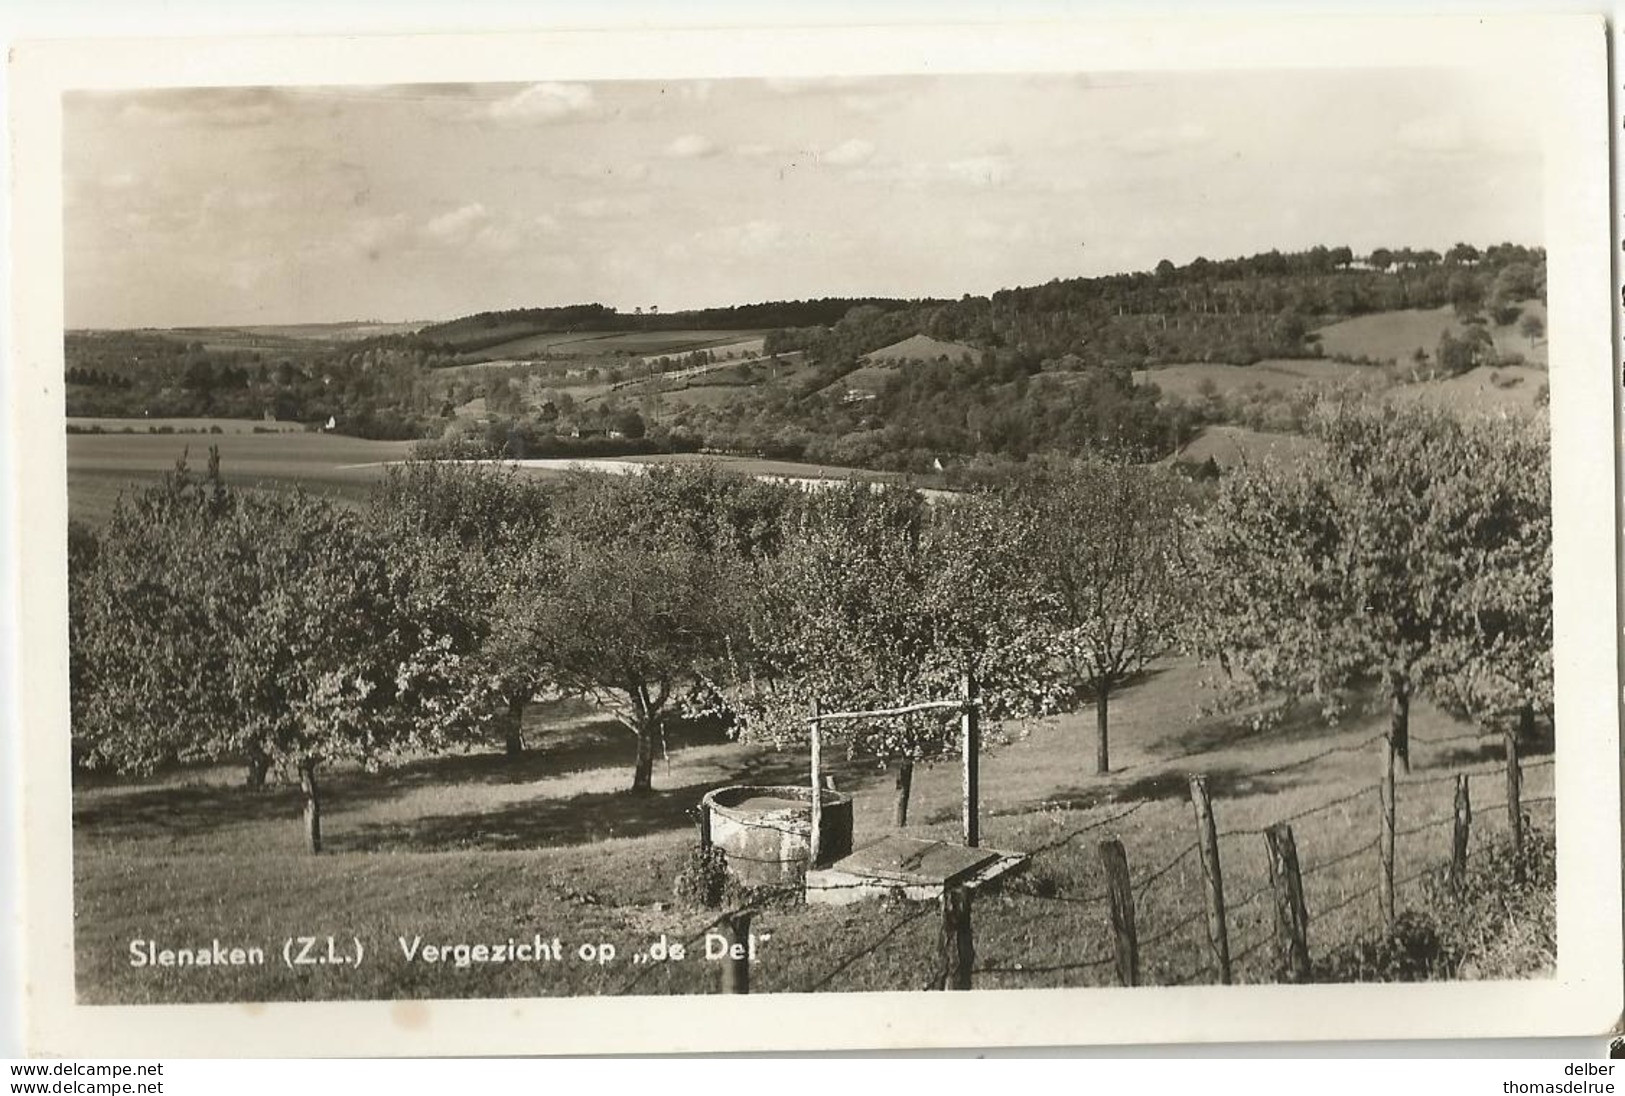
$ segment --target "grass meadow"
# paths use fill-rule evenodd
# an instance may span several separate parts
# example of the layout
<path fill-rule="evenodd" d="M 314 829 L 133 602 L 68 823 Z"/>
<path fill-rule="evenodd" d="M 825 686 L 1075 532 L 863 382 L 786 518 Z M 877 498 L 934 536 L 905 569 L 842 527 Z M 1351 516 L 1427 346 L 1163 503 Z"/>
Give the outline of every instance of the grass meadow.
<path fill-rule="evenodd" d="M 527 335 L 493 345 L 477 352 L 477 357 L 495 359 L 537 357 L 562 354 L 573 356 L 601 356 L 623 354 L 641 356 L 654 356 L 684 354 L 697 350 L 719 348 L 741 350 L 751 347 L 759 348 L 763 332 L 719 330 L 669 330 L 671 331 L 546 333 Z"/>
<path fill-rule="evenodd" d="M 302 431 L 278 433 L 166 434 L 71 434 L 67 435 L 69 517 L 97 526 L 106 522 L 121 492 L 154 483 L 186 453 L 189 466 L 201 473 L 206 467 L 210 445 L 220 448 L 222 472 L 232 484 L 247 487 L 286 487 L 295 483 L 313 492 L 358 503 L 384 473 L 384 462 L 409 458 L 413 443 L 367 440 L 326 433 Z"/>
<path fill-rule="evenodd" d="M 1321 359 L 1280 359 L 1260 361 L 1246 367 L 1222 363 L 1181 363 L 1134 371 L 1135 384 L 1155 383 L 1165 397 L 1176 397 L 1189 401 L 1200 400 L 1209 391 L 1224 393 L 1257 388 L 1272 392 L 1290 392 L 1309 387 L 1328 389 L 1341 384 L 1371 380 L 1377 371 L 1371 367 Z"/>
<path fill-rule="evenodd" d="M 116 433 L 67 435 L 69 516 L 97 528 L 107 522 L 121 493 L 156 483 L 186 453 L 190 466 L 199 473 L 206 467 L 209 446 L 219 445 L 223 472 L 229 482 L 243 489 L 288 489 L 294 487 L 360 506 L 390 463 L 410 459 L 414 443 L 364 440 L 333 434 L 302 431 L 270 434 L 174 434 Z M 898 481 L 905 477 L 895 474 L 813 464 L 711 454 L 671 454 L 617 458 L 533 460 L 518 463 L 527 474 L 553 475 L 575 464 L 603 467 L 660 463 L 714 465 L 745 475 L 816 479 L 858 478 L 875 481 Z M 933 477 L 922 477 L 917 482 L 930 486 Z"/>
<path fill-rule="evenodd" d="M 1326 355 L 1408 364 L 1418 347 L 1433 357 L 1444 332 L 1460 336 L 1464 328 L 1452 306 L 1431 309 L 1415 309 L 1375 313 L 1337 322 L 1316 331 Z M 1544 366 L 1547 362 L 1547 344 L 1544 338 L 1530 339 L 1519 332 L 1517 324 L 1492 326 L 1490 330 L 1498 352 L 1503 355 L 1519 353 L 1529 362 Z M 1523 303 L 1524 314 L 1534 314 L 1545 320 L 1545 305 L 1538 300 Z"/>
<path fill-rule="evenodd" d="M 324 787 L 325 854 L 303 853 L 295 789 L 244 790 L 238 770 L 203 768 L 139 782 L 84 778 L 73 797 L 77 992 L 85 1003 L 485 997 L 713 992 L 718 966 L 699 959 L 638 966 L 628 957 L 661 937 L 689 939 L 717 917 L 674 901 L 673 882 L 695 843 L 691 811 L 705 792 L 722 784 L 800 782 L 807 757 L 733 743 L 718 731 L 674 731 L 650 796 L 629 797 L 631 736 L 585 702 L 534 704 L 527 719 L 527 756 L 510 763 L 495 749 L 408 763 L 379 773 L 334 772 Z M 1333 728 L 1307 718 L 1263 732 L 1202 714 L 1199 668 L 1177 660 L 1156 667 L 1112 703 L 1114 772 L 1093 776 L 1093 710 L 1015 726 L 982 759 L 983 844 L 1032 854 L 1026 873 L 975 899 L 976 988 L 1113 985 L 1108 918 L 1096 842 L 1120 837 L 1135 881 L 1143 982 L 1212 982 L 1187 774 L 1205 772 L 1214 799 L 1237 981 L 1275 979 L 1263 826 L 1292 818 L 1306 889 L 1312 954 L 1353 939 L 1377 925 L 1379 718 L 1356 719 Z M 925 989 L 938 969 L 936 904 L 882 900 L 812 908 L 784 898 L 755 911 L 752 931 L 771 934 L 752 967 L 753 992 Z M 1474 847 L 1505 828 L 1498 743 L 1420 703 L 1413 710 L 1413 767 L 1397 789 L 1399 905 L 1422 902 L 1419 878 L 1448 860 L 1454 773 L 1473 772 Z M 397 937 L 450 944 L 532 938 L 560 938 L 564 960 L 455 967 L 403 961 Z M 873 761 L 837 758 L 831 771 L 855 800 L 855 845 L 892 833 L 892 775 Z M 267 948 L 270 966 L 132 969 L 130 940 L 155 938 L 163 947 L 207 946 L 211 940 Z M 953 764 L 918 769 L 908 834 L 957 840 L 959 774 Z M 361 966 L 284 966 L 278 956 L 287 937 L 364 941 Z M 1550 744 L 1528 757 L 1524 794 L 1537 825 L 1552 824 Z M 607 965 L 574 959 L 575 947 L 612 942 L 618 957 Z"/>

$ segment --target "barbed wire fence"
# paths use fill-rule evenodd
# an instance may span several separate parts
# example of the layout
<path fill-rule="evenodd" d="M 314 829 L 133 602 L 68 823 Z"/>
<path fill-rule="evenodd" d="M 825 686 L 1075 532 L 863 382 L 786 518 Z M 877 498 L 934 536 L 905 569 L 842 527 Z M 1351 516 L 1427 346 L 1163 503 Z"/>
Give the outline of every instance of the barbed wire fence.
<path fill-rule="evenodd" d="M 918 974 L 906 988 L 946 990 L 1027 985 L 1178 985 L 1243 981 L 1306 981 L 1312 974 L 1308 927 L 1358 917 L 1357 926 L 1394 928 L 1397 894 L 1427 878 L 1462 879 L 1473 834 L 1502 833 L 1521 848 L 1535 809 L 1555 806 L 1555 794 L 1522 795 L 1526 774 L 1555 764 L 1555 756 L 1522 757 L 1510 737 L 1502 760 L 1400 779 L 1393 769 L 1395 752 L 1386 733 L 1353 744 L 1332 747 L 1266 770 L 1269 776 L 1300 769 L 1329 757 L 1382 747 L 1383 777 L 1264 825 L 1220 828 L 1205 776 L 1191 773 L 1188 786 L 1197 836 L 1150 868 L 1132 873 L 1123 841 L 1107 834 L 1149 805 L 1144 799 L 1061 833 L 1028 852 L 1030 870 L 1054 856 L 1087 856 L 1084 839 L 1094 837 L 1102 887 L 1070 894 L 1043 871 L 1014 876 L 985 889 L 950 885 L 934 900 L 908 900 L 899 886 L 883 920 L 793 990 L 813 993 L 847 986 L 866 961 L 887 950 L 906 949 Z M 753 914 L 805 897 L 804 883 L 755 888 L 682 941 L 688 947 L 718 932 L 739 957 L 719 964 L 721 992 L 751 992 L 747 939 Z M 1019 934 L 1001 932 L 1004 920 L 1025 921 L 1035 908 L 1063 923 L 1076 943 L 1076 955 L 1034 955 Z M 1342 826 L 1358 838 L 1348 846 L 1300 864 L 1293 825 L 1339 812 Z M 1410 735 L 1408 745 L 1438 749 L 1468 743 L 1491 745 L 1489 736 L 1476 733 L 1432 739 Z M 1471 790 L 1492 777 L 1504 786 L 1501 795 L 1474 803 Z M 616 992 L 633 994 L 659 964 L 641 966 Z M 912 926 L 936 921 L 936 945 L 905 937 Z M 874 881 L 819 884 L 819 890 L 878 890 Z M 1236 898 L 1224 892 L 1227 869 L 1264 868 L 1231 876 L 1244 884 Z M 1453 784 L 1448 810 L 1440 810 L 1430 791 Z M 1377 875 L 1348 873 L 1346 864 L 1374 860 Z M 1407 845 L 1407 874 L 1396 874 L 1396 847 Z M 980 934 L 973 931 L 973 909 L 988 923 Z M 1363 829 L 1375 806 L 1379 825 Z M 1448 826 L 1448 842 L 1433 836 Z"/>

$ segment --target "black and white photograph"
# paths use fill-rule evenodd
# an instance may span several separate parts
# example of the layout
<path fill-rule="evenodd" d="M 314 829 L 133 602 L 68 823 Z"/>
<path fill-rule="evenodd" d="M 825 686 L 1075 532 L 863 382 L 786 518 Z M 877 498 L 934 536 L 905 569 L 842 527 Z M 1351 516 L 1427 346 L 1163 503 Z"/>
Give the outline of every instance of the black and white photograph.
<path fill-rule="evenodd" d="M 723 34 L 660 36 L 355 43 L 305 56 L 268 42 L 24 53 L 44 169 L 18 192 L 42 202 L 41 307 L 22 313 L 32 457 L 20 466 L 28 640 L 26 860 L 52 1046 L 133 1030 L 186 1040 L 177 1006 L 248 1041 L 261 1018 L 285 1016 L 280 1053 L 452 1052 L 765 1048 L 1013 1043 L 1512 1034 L 1609 1026 L 1620 1012 L 1618 744 L 1605 88 L 1600 24 L 1534 19 L 1170 24 L 1154 42 L 1132 29 Z M 509 1018 L 554 1018 L 566 1047 Z M 613 1028 L 609 1016 L 662 1017 L 665 1029 Z"/>

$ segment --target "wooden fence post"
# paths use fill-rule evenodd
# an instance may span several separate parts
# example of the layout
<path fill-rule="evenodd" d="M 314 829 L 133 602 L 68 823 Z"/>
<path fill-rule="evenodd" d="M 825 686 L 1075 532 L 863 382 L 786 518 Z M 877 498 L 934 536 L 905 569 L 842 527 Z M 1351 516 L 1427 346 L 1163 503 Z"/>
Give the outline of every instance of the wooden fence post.
<path fill-rule="evenodd" d="M 722 966 L 722 992 L 726 994 L 746 994 L 750 993 L 749 932 L 751 920 L 751 911 L 742 911 L 726 916 L 720 923 L 729 946 L 729 954 Z"/>
<path fill-rule="evenodd" d="M 1220 984 L 1231 984 L 1232 972 L 1216 825 L 1204 776 L 1193 774 L 1190 778 L 1190 792 L 1198 830 L 1198 845 L 1207 901 L 1208 934 L 1218 974 Z"/>
<path fill-rule="evenodd" d="M 1465 879 L 1471 820 L 1469 778 L 1468 774 L 1459 774 L 1456 780 L 1450 878 L 1454 886 L 1461 886 Z"/>
<path fill-rule="evenodd" d="M 1117 975 L 1121 986 L 1134 986 L 1138 984 L 1139 972 L 1137 940 L 1133 889 L 1124 849 L 1120 841 L 1115 838 L 1099 842 L 1098 852 L 1108 885 L 1110 901 L 1110 919 L 1114 937 Z"/>
<path fill-rule="evenodd" d="M 1396 917 L 1394 885 L 1395 865 L 1395 766 L 1397 746 L 1391 735 L 1385 739 L 1383 752 L 1384 762 L 1382 778 L 1380 783 L 1381 807 L 1381 831 L 1379 843 L 1380 870 L 1379 877 L 1379 901 L 1381 915 L 1386 929 L 1392 931 Z"/>
<path fill-rule="evenodd" d="M 1270 881 L 1273 891 L 1280 967 L 1287 980 L 1296 983 L 1308 981 L 1310 970 L 1307 936 L 1308 915 L 1304 902 L 1301 878 L 1293 834 L 1289 824 L 1279 823 L 1264 831 L 1268 848 Z"/>
<path fill-rule="evenodd" d="M 1521 883 L 1523 875 L 1521 852 L 1523 844 L 1523 829 L 1521 805 L 1521 772 L 1518 754 L 1517 733 L 1514 727 L 1509 725 L 1504 734 L 1506 768 L 1505 779 L 1508 822 L 1514 851 L 1514 880 Z"/>
<path fill-rule="evenodd" d="M 968 990 L 972 988 L 972 970 L 974 963 L 974 952 L 971 911 L 972 907 L 971 890 L 962 886 L 944 887 L 941 901 L 942 917 L 941 948 L 944 972 L 943 985 L 946 990 Z"/>
<path fill-rule="evenodd" d="M 972 848 L 979 846 L 979 712 L 976 704 L 977 688 L 973 675 L 967 670 L 962 677 L 961 742 L 963 754 L 962 808 L 963 816 L 963 836 L 965 845 Z"/>
<path fill-rule="evenodd" d="M 811 795 L 808 869 L 816 867 L 819 859 L 822 827 L 821 732 L 820 703 L 815 699 L 811 706 L 810 731 L 811 735 L 810 778 Z"/>

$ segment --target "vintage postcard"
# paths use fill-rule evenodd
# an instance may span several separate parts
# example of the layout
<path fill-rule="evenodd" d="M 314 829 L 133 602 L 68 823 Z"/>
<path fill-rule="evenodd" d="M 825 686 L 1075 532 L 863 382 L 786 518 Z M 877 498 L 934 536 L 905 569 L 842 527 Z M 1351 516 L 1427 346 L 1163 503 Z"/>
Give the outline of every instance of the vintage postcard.
<path fill-rule="evenodd" d="M 1599 18 L 1421 17 L 543 33 L 535 35 L 25 43 L 12 56 L 15 280 L 8 429 L 17 444 L 28 1049 L 48 1055 L 479 1055 L 1576 1035 L 1608 1032 L 1622 1011 L 1614 410 L 1605 30 Z"/>

